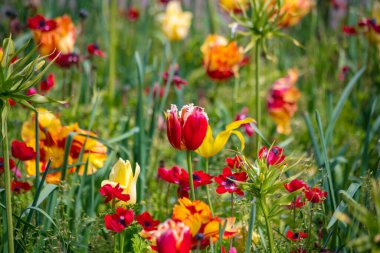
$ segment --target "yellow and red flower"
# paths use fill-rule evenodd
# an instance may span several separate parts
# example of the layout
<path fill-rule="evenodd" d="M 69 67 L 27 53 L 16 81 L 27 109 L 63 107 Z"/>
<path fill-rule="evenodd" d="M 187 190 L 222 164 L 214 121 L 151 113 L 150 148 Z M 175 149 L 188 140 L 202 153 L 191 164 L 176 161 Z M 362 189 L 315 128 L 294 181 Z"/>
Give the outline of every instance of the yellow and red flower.
<path fill-rule="evenodd" d="M 179 150 L 195 150 L 201 145 L 203 141 L 206 136 L 208 125 L 208 118 L 203 108 L 190 104 L 182 107 L 182 108 L 179 114 L 176 105 L 172 105 L 170 110 L 168 110 L 166 114 L 167 124 L 167 136 L 170 143 L 173 147 Z"/>
<path fill-rule="evenodd" d="M 299 99 L 301 94 L 295 85 L 298 79 L 298 73 L 296 69 L 292 69 L 288 71 L 288 75 L 276 81 L 272 86 L 269 92 L 267 99 L 267 106 L 269 113 L 271 117 L 275 122 L 277 126 L 277 133 L 288 134 L 291 133 L 290 120 L 293 116 L 297 110 L 297 102 Z"/>
<path fill-rule="evenodd" d="M 39 130 L 40 164 L 40 172 L 44 172 L 47 163 L 50 159 L 52 160 L 50 169 L 58 169 L 63 165 L 65 154 L 65 148 L 66 140 L 70 133 L 74 132 L 79 134 L 74 136 L 70 151 L 68 155 L 68 166 L 80 162 L 84 163 L 88 161 L 88 165 L 87 174 L 92 174 L 103 165 L 107 155 L 105 146 L 99 142 L 90 138 L 96 136 L 95 134 L 81 129 L 75 124 L 68 126 L 62 126 L 59 118 L 45 109 L 38 108 Z M 35 126 L 36 122 L 34 113 L 31 118 L 23 124 L 21 133 L 22 139 L 26 145 L 36 151 L 35 132 Z M 36 172 L 36 165 L 35 158 L 24 162 L 26 171 L 29 176 L 35 176 Z M 53 173 L 48 173 L 46 179 L 47 183 L 59 183 L 61 175 L 61 172 L 55 172 Z M 78 173 L 82 175 L 85 167 L 83 164 L 79 169 Z M 81 161 L 79 161 L 79 154 L 83 152 Z M 74 172 L 76 167 L 71 168 L 70 172 Z"/>
<path fill-rule="evenodd" d="M 207 74 L 209 77 L 215 80 L 225 80 L 238 75 L 238 71 L 241 64 L 244 58 L 243 52 L 243 48 L 239 47 L 238 46 L 236 41 L 228 42 L 227 39 L 219 35 L 209 35 L 206 40 L 201 47 L 201 51 L 203 55 L 203 64 Z"/>
<path fill-rule="evenodd" d="M 191 235 L 188 227 L 184 223 L 168 219 L 164 224 L 160 224 L 154 234 L 154 240 L 156 245 L 155 249 L 160 253 L 189 253 L 191 249 L 192 244 L 191 243 Z"/>

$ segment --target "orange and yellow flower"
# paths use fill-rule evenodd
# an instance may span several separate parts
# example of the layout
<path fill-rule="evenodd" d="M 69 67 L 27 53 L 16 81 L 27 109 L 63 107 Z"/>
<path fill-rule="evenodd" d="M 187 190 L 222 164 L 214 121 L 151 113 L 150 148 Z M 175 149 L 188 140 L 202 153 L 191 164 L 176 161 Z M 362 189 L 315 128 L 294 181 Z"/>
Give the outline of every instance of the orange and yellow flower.
<path fill-rule="evenodd" d="M 39 52 L 43 55 L 49 55 L 56 51 L 66 54 L 73 52 L 75 42 L 76 38 L 76 30 L 74 25 L 70 17 L 66 15 L 52 19 L 47 19 L 41 15 L 37 15 L 33 17 L 28 19 L 28 27 L 32 30 L 33 36 L 35 42 L 38 46 Z"/>
<path fill-rule="evenodd" d="M 241 11 L 249 6 L 249 0 L 220 0 L 220 6 L 225 10 L 229 12 L 241 12 Z"/>
<path fill-rule="evenodd" d="M 210 209 L 208 205 L 201 201 L 197 200 L 192 201 L 187 198 L 182 198 L 178 200 L 179 204 L 174 206 L 172 218 L 173 220 L 180 221 L 187 225 L 190 229 L 192 237 L 193 250 L 198 247 L 203 248 L 209 245 L 211 239 L 214 243 L 219 237 L 219 226 L 223 227 L 226 221 L 226 228 L 222 239 L 227 239 L 232 237 L 238 234 L 239 230 L 234 226 L 234 219 L 232 218 L 222 219 L 218 217 L 213 217 Z"/>
<path fill-rule="evenodd" d="M 39 135 L 40 161 L 40 173 L 44 172 L 48 161 L 51 160 L 51 164 L 50 169 L 58 169 L 62 167 L 64 162 L 66 141 L 70 133 L 74 133 L 72 144 L 68 156 L 68 166 L 72 168 L 68 171 L 74 173 L 77 166 L 70 166 L 79 163 L 84 163 L 88 162 L 87 174 L 92 174 L 103 165 L 107 157 L 107 151 L 105 146 L 99 142 L 88 137 L 96 137 L 95 134 L 81 129 L 75 124 L 68 126 L 63 126 L 58 117 L 45 109 L 39 107 L 38 111 Z M 23 141 L 30 147 L 36 150 L 35 132 L 36 122 L 35 114 L 33 113 L 28 121 L 23 123 L 21 134 Z M 29 160 L 24 162 L 25 168 L 28 176 L 36 176 L 36 160 Z M 47 173 L 46 182 L 55 184 L 59 183 L 61 176 L 61 172 Z M 83 174 L 85 166 L 80 164 L 78 172 L 79 176 Z M 82 152 L 82 160 L 79 159 Z"/>
<path fill-rule="evenodd" d="M 238 46 L 236 41 L 228 42 L 228 40 L 222 36 L 218 35 L 209 35 L 206 40 L 201 47 L 201 51 L 203 55 L 203 64 L 206 71 L 210 78 L 217 80 L 225 80 L 233 76 L 237 76 L 239 68 L 242 62 L 244 57 L 243 52 L 243 48 L 239 47 Z"/>
<path fill-rule="evenodd" d="M 298 79 L 298 71 L 294 69 L 290 69 L 287 76 L 280 79 L 275 82 L 272 86 L 269 93 L 267 100 L 267 106 L 269 113 L 271 117 L 275 122 L 277 126 L 277 133 L 288 134 L 291 132 L 290 121 L 293 116 L 297 110 L 297 102 L 299 99 L 301 94 L 295 85 Z"/>
<path fill-rule="evenodd" d="M 280 15 L 282 15 L 282 17 L 279 23 L 280 27 L 286 27 L 293 26 L 299 23 L 301 19 L 309 13 L 314 6 L 315 5 L 314 0 L 284 0 L 282 6 L 280 10 Z"/>

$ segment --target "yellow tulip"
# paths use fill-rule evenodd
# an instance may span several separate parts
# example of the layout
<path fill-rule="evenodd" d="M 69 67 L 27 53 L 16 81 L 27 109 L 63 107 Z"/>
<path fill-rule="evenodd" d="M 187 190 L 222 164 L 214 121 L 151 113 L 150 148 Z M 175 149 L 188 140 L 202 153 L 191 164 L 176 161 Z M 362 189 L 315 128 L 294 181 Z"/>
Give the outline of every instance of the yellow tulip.
<path fill-rule="evenodd" d="M 243 150 L 245 146 L 244 139 L 243 135 L 239 131 L 235 130 L 242 125 L 254 122 L 254 118 L 246 118 L 246 119 L 235 121 L 226 126 L 226 129 L 218 134 L 214 140 L 211 127 L 209 126 L 207 131 L 206 136 L 202 144 L 195 152 L 205 158 L 211 157 L 215 155 L 222 150 L 225 145 L 232 134 L 235 134 L 239 139 L 241 143 L 241 150 Z"/>
<path fill-rule="evenodd" d="M 172 1 L 168 3 L 165 13 L 158 16 L 158 21 L 160 22 L 162 31 L 169 40 L 174 41 L 178 41 L 184 39 L 187 35 L 191 24 L 192 14 L 191 12 L 183 12 L 181 6 L 180 2 L 176 1 Z"/>
<path fill-rule="evenodd" d="M 131 165 L 128 160 L 124 161 L 121 157 L 113 167 L 109 176 L 109 180 L 102 180 L 101 187 L 109 183 L 113 188 L 119 183 L 119 187 L 123 188 L 123 194 L 127 194 L 130 196 L 130 200 L 127 202 L 118 203 L 118 205 L 127 204 L 136 204 L 136 185 L 138 176 L 140 172 L 140 166 L 136 163 L 135 173 L 134 176 Z"/>

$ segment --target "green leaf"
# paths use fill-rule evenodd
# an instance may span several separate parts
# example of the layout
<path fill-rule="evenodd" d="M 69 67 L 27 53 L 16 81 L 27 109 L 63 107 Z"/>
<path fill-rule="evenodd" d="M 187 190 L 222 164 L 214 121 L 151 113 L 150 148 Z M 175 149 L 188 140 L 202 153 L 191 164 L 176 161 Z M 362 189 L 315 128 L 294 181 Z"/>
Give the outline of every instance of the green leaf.
<path fill-rule="evenodd" d="M 338 214 L 343 212 L 346 208 L 347 206 L 345 202 L 343 201 L 341 201 L 335 211 L 328 224 L 327 229 L 328 230 L 330 230 L 335 223 L 336 223 Z M 361 184 L 355 183 L 351 183 L 351 184 L 347 190 L 346 193 L 351 197 L 353 197 L 357 190 L 359 189 L 360 185 Z"/>

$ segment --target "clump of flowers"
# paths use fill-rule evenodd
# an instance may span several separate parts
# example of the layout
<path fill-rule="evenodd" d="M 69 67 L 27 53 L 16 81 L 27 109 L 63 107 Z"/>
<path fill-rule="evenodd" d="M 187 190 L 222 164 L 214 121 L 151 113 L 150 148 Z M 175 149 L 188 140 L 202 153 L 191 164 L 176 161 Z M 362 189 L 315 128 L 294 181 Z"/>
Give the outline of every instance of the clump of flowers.
<path fill-rule="evenodd" d="M 190 12 L 186 12 L 182 11 L 181 5 L 179 1 L 172 1 L 167 4 L 165 13 L 159 15 L 158 20 L 161 25 L 161 28 L 165 36 L 171 41 L 178 41 L 182 40 L 187 36 L 191 23 L 192 15 Z"/>
<path fill-rule="evenodd" d="M 77 123 L 67 126 L 63 126 L 59 118 L 45 109 L 39 107 L 38 111 L 40 162 L 40 172 L 44 172 L 48 161 L 52 160 L 50 170 L 61 168 L 64 164 L 65 156 L 65 147 L 67 139 L 71 132 L 74 136 L 67 157 L 67 166 L 70 173 L 78 171 L 79 175 L 84 175 L 85 165 L 76 165 L 79 163 L 88 163 L 87 170 L 87 174 L 93 174 L 98 169 L 102 167 L 107 157 L 107 149 L 102 143 L 90 137 L 96 137 L 97 135 L 88 131 L 80 129 Z M 14 148 L 15 152 L 22 148 L 30 153 L 36 152 L 35 130 L 36 120 L 34 112 L 28 121 L 24 122 L 21 133 L 23 143 L 15 143 Z M 28 159 L 23 159 L 25 167 L 28 176 L 36 176 L 36 166 L 35 155 L 30 154 Z M 59 172 L 48 173 L 46 177 L 46 182 L 58 184 L 63 173 Z"/>
<path fill-rule="evenodd" d="M 201 51 L 203 56 L 203 65 L 205 69 L 208 76 L 212 79 L 222 81 L 238 75 L 239 68 L 244 60 L 243 48 L 238 46 L 236 41 L 228 42 L 228 40 L 222 36 L 218 35 L 209 35 L 201 47 Z"/>
<path fill-rule="evenodd" d="M 288 71 L 288 75 L 276 81 L 272 86 L 269 92 L 267 99 L 267 106 L 269 113 L 271 117 L 275 122 L 277 126 L 277 133 L 288 134 L 291 132 L 290 121 L 293 116 L 297 110 L 297 102 L 300 97 L 300 93 L 295 85 L 297 81 L 298 77 L 298 73 L 296 69 L 292 69 Z"/>

